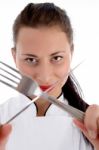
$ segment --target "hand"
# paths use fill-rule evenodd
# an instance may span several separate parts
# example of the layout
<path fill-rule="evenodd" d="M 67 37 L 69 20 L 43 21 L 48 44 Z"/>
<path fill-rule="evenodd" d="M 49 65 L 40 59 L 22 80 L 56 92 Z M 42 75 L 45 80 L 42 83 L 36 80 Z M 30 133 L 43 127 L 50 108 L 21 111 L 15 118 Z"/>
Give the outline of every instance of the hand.
<path fill-rule="evenodd" d="M 7 144 L 8 136 L 10 135 L 12 128 L 12 126 L 8 124 L 4 124 L 6 125 L 0 126 L 0 150 L 5 150 L 6 142 Z"/>
<path fill-rule="evenodd" d="M 85 114 L 84 123 L 82 123 L 76 119 L 73 120 L 73 121 L 78 128 L 80 128 L 80 129 L 87 138 L 92 144 L 96 150 L 99 150 L 99 105 L 90 105 L 86 111 Z"/>

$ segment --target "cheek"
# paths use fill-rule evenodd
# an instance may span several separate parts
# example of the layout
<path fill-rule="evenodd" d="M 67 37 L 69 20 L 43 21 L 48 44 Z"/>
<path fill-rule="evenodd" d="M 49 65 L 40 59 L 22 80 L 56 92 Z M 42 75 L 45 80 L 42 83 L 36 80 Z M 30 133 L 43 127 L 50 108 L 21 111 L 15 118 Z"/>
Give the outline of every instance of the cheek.
<path fill-rule="evenodd" d="M 20 61 L 16 61 L 16 66 L 19 71 L 22 75 L 29 76 L 31 76 L 31 69 L 28 68 L 26 64 L 25 64 Z"/>
<path fill-rule="evenodd" d="M 58 74 L 60 78 L 64 80 L 68 75 L 70 71 L 70 63 L 66 63 L 63 65 L 61 65 L 59 70 L 57 71 L 59 71 Z"/>
<path fill-rule="evenodd" d="M 66 63 L 60 67 L 60 71 L 58 73 L 59 80 L 63 81 L 61 83 L 61 87 L 64 85 L 68 78 L 68 77 L 70 70 L 70 63 Z"/>

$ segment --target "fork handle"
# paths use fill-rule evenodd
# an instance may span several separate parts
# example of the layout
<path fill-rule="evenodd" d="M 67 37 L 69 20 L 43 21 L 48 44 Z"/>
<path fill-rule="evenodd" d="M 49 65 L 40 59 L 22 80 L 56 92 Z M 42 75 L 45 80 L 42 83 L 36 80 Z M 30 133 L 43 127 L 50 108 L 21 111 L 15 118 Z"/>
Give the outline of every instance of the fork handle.
<path fill-rule="evenodd" d="M 65 111 L 69 113 L 74 117 L 81 121 L 82 123 L 84 119 L 84 114 L 85 116 L 84 112 L 81 111 L 69 105 L 67 105 L 60 101 L 54 97 L 53 96 L 49 96 L 49 95 L 45 93 L 44 92 L 42 96 L 46 99 L 60 108 Z"/>

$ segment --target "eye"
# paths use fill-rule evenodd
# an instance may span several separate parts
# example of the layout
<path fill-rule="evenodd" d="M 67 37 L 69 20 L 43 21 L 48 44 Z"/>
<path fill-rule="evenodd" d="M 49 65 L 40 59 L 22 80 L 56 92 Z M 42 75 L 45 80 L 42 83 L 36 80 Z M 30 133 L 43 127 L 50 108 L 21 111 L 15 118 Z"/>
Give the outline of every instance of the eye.
<path fill-rule="evenodd" d="M 34 65 L 38 63 L 38 60 L 36 58 L 30 57 L 32 58 L 26 58 L 25 61 L 30 64 L 34 64 Z"/>
<path fill-rule="evenodd" d="M 63 60 L 63 56 L 54 56 L 52 59 L 53 62 L 61 62 L 59 61 Z"/>

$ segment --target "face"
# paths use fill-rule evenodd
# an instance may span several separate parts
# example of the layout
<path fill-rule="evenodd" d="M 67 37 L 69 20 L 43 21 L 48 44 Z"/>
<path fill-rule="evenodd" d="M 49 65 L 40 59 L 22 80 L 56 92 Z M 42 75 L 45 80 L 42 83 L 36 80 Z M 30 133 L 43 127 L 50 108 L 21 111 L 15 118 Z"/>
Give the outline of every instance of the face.
<path fill-rule="evenodd" d="M 66 75 L 70 70 L 70 66 L 72 55 L 71 48 L 65 33 L 61 31 L 62 30 L 58 27 L 49 27 L 36 28 L 24 27 L 20 29 L 17 39 L 16 46 L 16 50 L 12 50 L 13 57 L 16 64 L 16 67 L 19 69 L 20 73 L 30 77 L 38 82 L 38 83 L 42 90 L 44 90 L 49 87 L 54 83 L 59 80 L 61 81 L 49 94 L 57 97 L 61 93 L 62 87 L 66 81 L 67 79 Z"/>

